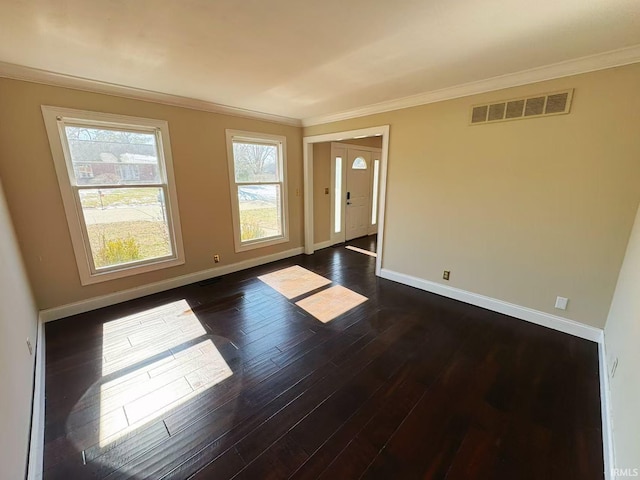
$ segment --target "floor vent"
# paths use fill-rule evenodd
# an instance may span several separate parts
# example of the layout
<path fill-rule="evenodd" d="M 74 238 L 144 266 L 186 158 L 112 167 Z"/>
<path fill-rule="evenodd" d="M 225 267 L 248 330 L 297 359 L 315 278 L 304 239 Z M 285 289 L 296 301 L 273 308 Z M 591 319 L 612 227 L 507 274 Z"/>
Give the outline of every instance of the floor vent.
<path fill-rule="evenodd" d="M 479 105 L 472 107 L 470 124 L 482 124 L 535 117 L 565 114 L 569 113 L 573 94 L 573 89 L 568 90 L 518 99 L 507 100 L 486 105 Z"/>

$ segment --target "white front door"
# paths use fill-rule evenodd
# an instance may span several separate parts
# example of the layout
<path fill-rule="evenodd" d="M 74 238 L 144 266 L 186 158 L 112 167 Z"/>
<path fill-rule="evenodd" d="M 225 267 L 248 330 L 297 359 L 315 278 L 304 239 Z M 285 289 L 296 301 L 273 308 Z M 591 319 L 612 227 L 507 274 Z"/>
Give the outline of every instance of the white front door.
<path fill-rule="evenodd" d="M 348 150 L 346 168 L 346 202 L 345 217 L 346 229 L 346 241 L 367 235 L 369 230 L 370 220 L 371 196 L 371 152 L 366 150 L 361 150 L 349 148 Z"/>

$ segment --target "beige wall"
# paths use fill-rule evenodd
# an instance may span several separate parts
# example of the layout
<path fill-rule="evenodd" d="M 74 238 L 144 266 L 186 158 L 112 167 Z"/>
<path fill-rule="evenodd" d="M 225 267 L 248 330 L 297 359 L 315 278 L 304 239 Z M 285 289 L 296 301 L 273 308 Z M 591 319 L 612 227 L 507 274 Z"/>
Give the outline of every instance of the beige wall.
<path fill-rule="evenodd" d="M 597 326 L 604 325 L 640 194 L 640 136 L 638 132 L 640 100 L 636 90 L 640 77 L 640 64 L 304 129 L 305 136 L 385 124 L 391 125 L 384 268 L 439 282 L 444 268 L 453 272 L 449 285 Z M 220 253 L 224 264 L 302 246 L 302 196 L 301 151 L 301 129 L 264 122 L 0 78 L 0 174 L 5 182 L 6 196 L 38 306 L 48 308 L 210 268 L 212 254 Z M 40 109 L 44 104 L 169 120 L 187 264 L 183 266 L 84 287 L 80 285 Z M 224 133 L 225 127 L 286 135 L 288 140 L 290 243 L 238 254 L 234 252 Z M 472 104 L 567 88 L 576 88 L 570 115 L 469 127 L 468 111 Z M 552 308 L 557 294 L 571 298 L 566 313 Z"/>
<path fill-rule="evenodd" d="M 631 468 L 640 468 L 640 412 L 638 408 L 640 404 L 640 372 L 637 368 L 640 364 L 640 296 L 637 289 L 640 284 L 640 209 L 639 209 L 628 246 L 605 329 L 605 342 L 609 368 L 617 357 L 619 361 L 614 377 L 610 379 L 611 403 L 614 442 L 615 446 L 615 467 L 620 469 Z"/>
<path fill-rule="evenodd" d="M 375 148 L 382 148 L 382 136 L 374 136 L 373 137 L 369 137 L 356 139 L 352 139 L 344 140 L 338 143 L 347 143 L 353 145 L 363 146 Z"/>
<path fill-rule="evenodd" d="M 326 242 L 330 240 L 331 225 L 331 196 L 333 193 L 333 186 L 331 183 L 331 142 L 313 144 L 313 185 L 314 197 L 313 201 L 314 219 L 314 243 Z M 329 188 L 329 194 L 325 194 L 325 188 Z"/>
<path fill-rule="evenodd" d="M 451 270 L 451 286 L 576 320 L 599 328 L 604 326 L 640 194 L 640 94 L 640 64 L 577 76 L 303 129 L 306 136 L 390 124 L 390 139 L 386 220 L 383 268 L 442 283 L 442 270 Z M 572 113 L 566 115 L 475 126 L 467 125 L 471 105 L 556 90 L 575 87 Z M 553 309 L 557 295 L 571 298 L 567 311 Z"/>
<path fill-rule="evenodd" d="M 25 339 L 30 339 L 34 349 L 36 345 L 37 323 L 38 315 L 22 263 L 20 253 L 6 206 L 2 189 L 0 184 L 0 383 L 2 392 L 0 398 L 0 477 L 8 479 L 19 479 L 25 477 L 26 470 L 30 427 L 34 372 L 34 355 L 30 354 Z"/>
<path fill-rule="evenodd" d="M 303 246 L 301 128 L 110 96 L 0 78 L 0 175 L 5 182 L 6 196 L 38 307 L 45 309 L 214 267 L 212 254 L 220 253 L 223 265 Z M 167 120 L 169 125 L 186 260 L 185 265 L 83 287 L 80 283 L 40 107 L 42 104 Z M 290 228 L 290 242 L 235 255 L 234 249 L 225 139 L 226 128 L 283 135 L 287 137 Z"/>

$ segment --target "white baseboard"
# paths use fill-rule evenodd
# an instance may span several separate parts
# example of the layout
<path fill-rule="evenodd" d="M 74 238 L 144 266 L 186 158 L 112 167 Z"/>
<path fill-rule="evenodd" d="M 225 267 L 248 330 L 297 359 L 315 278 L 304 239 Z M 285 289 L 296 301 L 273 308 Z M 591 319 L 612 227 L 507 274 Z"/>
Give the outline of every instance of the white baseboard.
<path fill-rule="evenodd" d="M 47 322 L 86 312 L 163 291 L 239 271 L 283 259 L 302 254 L 304 250 L 302 246 L 290 250 L 209 269 L 176 277 L 142 286 L 116 292 L 61 306 L 43 310 L 40 313 L 42 320 Z"/>
<path fill-rule="evenodd" d="M 318 250 L 330 247 L 334 244 L 331 240 L 326 241 L 317 243 L 314 244 L 314 250 Z"/>
<path fill-rule="evenodd" d="M 610 399 L 609 380 L 604 342 L 604 334 L 603 330 L 543 312 L 449 286 L 392 271 L 387 269 L 382 269 L 380 276 L 386 279 L 487 309 L 592 341 L 598 344 L 601 409 L 602 424 L 604 467 L 604 480 L 613 480 L 612 471 L 614 467 L 614 451 L 610 410 Z"/>
<path fill-rule="evenodd" d="M 609 374 L 604 338 L 598 344 L 600 388 L 602 427 L 603 441 L 604 475 L 605 480 L 615 480 L 613 474 L 613 470 L 615 466 L 615 462 L 611 416 L 611 402 L 610 397 Z"/>
<path fill-rule="evenodd" d="M 595 342 L 601 342 L 603 338 L 603 330 L 568 319 L 482 295 L 393 271 L 382 268 L 380 276 L 383 278 L 470 304 L 543 326 Z"/>
<path fill-rule="evenodd" d="M 28 462 L 27 480 L 42 480 L 43 472 L 44 439 L 45 417 L 45 346 L 44 323 L 41 315 L 39 316 L 37 329 L 35 361 L 34 384 L 31 425 Z"/>

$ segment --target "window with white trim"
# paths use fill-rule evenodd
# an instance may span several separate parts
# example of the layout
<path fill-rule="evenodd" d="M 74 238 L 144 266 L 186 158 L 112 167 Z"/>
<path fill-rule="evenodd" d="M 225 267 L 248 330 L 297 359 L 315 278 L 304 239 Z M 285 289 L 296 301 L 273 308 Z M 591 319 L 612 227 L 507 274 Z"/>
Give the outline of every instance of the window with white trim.
<path fill-rule="evenodd" d="M 235 248 L 237 252 L 288 241 L 288 221 L 286 174 L 286 138 L 282 136 L 232 130 L 227 130 L 226 134 L 234 232 Z"/>
<path fill-rule="evenodd" d="M 184 257 L 172 164 L 168 126 L 166 121 L 43 106 L 43 113 L 81 281 L 85 285 L 182 264 Z"/>
<path fill-rule="evenodd" d="M 352 165 L 352 169 L 361 169 L 366 170 L 367 168 L 367 164 L 364 158 L 362 157 L 357 157 L 354 161 Z"/>
<path fill-rule="evenodd" d="M 378 210 L 379 182 L 379 165 L 380 161 L 376 158 L 374 161 L 373 177 L 372 196 L 372 210 L 371 225 L 376 225 L 377 223 Z"/>

